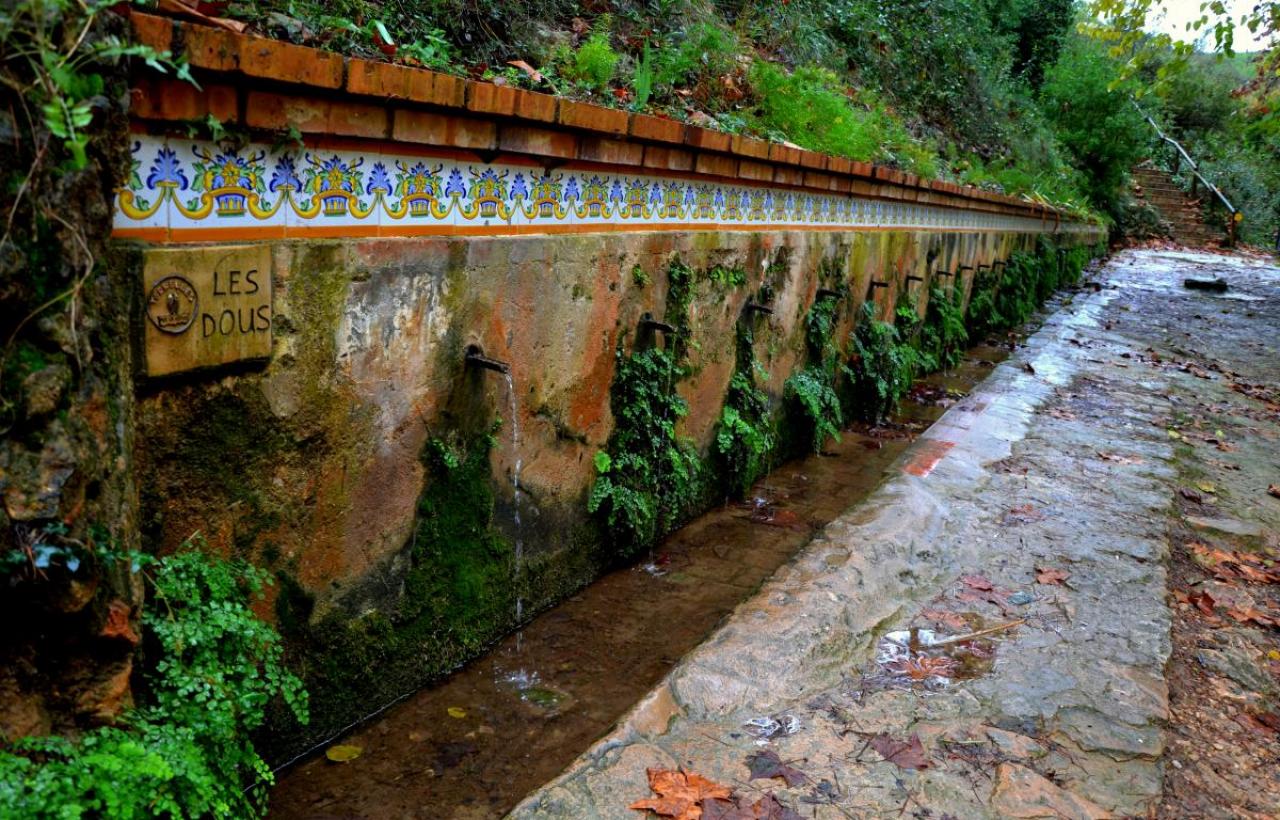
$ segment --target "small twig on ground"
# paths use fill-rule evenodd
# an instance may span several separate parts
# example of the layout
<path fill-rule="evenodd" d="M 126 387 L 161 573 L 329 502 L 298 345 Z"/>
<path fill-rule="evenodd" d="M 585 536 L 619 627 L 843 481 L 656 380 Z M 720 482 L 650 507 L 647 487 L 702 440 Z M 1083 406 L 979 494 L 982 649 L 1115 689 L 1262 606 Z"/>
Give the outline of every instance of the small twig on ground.
<path fill-rule="evenodd" d="M 1026 623 L 1026 619 L 1019 619 L 1014 621 L 1009 622 L 985 629 L 963 635 L 948 638 L 930 643 L 927 648 L 948 645 L 970 641 L 975 639 L 1007 630 Z"/>

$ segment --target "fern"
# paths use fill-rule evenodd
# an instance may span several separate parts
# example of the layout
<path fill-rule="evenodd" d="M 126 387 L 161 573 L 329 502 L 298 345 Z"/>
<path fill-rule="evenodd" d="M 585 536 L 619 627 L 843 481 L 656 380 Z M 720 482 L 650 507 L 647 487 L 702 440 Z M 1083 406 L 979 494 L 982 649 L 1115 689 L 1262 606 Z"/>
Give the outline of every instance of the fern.
<path fill-rule="evenodd" d="M 862 307 L 858 322 L 851 336 L 851 354 L 849 368 L 852 380 L 852 412 L 867 422 L 877 423 L 884 420 L 896 407 L 901 397 L 906 393 L 920 368 L 921 356 L 908 339 L 904 339 L 899 328 L 890 323 L 876 320 L 874 316 L 874 305 L 868 301 Z M 907 327 L 908 331 L 919 322 L 918 315 L 911 309 Z"/>
<path fill-rule="evenodd" d="M 926 358 L 922 363 L 922 368 L 926 371 L 953 369 L 963 359 L 964 346 L 969 342 L 962 307 L 963 292 L 958 289 L 951 296 L 937 284 L 933 284 L 930 289 L 926 317 L 920 332 L 920 352 Z"/>

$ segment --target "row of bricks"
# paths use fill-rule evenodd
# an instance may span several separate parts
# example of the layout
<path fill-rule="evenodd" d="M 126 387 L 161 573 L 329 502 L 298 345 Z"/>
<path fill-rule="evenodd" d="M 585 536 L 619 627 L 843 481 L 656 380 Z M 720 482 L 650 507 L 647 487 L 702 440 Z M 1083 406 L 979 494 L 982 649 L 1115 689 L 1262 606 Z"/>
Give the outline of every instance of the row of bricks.
<path fill-rule="evenodd" d="M 320 50 L 133 11 L 131 18 L 136 37 L 144 44 L 186 59 L 194 67 L 363 96 L 467 110 L 471 113 L 517 119 L 609 135 L 580 138 L 568 132 L 530 126 L 498 128 L 495 122 L 355 101 L 250 92 L 245 111 L 246 126 L 269 129 L 296 127 L 302 132 L 391 139 L 482 150 L 495 149 L 713 174 L 792 183 L 823 173 L 863 179 L 863 185 L 833 183 L 821 187 L 839 190 L 859 189 L 872 180 L 915 191 L 901 191 L 895 198 L 943 202 L 946 196 L 919 195 L 927 192 L 984 201 L 994 210 L 1023 213 L 1044 209 L 1004 196 L 946 182 L 924 180 L 901 171 L 637 113 L 633 113 L 411 67 L 351 58 Z M 144 119 L 200 119 L 208 114 L 228 122 L 237 120 L 240 105 L 233 86 L 206 83 L 202 91 L 170 81 L 145 77 L 136 82 L 135 115 Z M 626 137 L 675 147 L 647 146 L 614 137 Z"/>

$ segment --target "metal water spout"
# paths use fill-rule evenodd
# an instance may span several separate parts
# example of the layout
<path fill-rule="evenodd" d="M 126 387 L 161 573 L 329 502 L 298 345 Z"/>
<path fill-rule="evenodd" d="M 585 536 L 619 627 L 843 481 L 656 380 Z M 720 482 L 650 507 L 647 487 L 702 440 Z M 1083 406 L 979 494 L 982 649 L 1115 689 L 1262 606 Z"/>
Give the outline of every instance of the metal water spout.
<path fill-rule="evenodd" d="M 646 329 L 665 334 L 675 333 L 675 327 L 667 323 L 659 321 L 653 318 L 651 313 L 647 312 L 642 315 L 639 323 L 641 328 Z"/>
<path fill-rule="evenodd" d="M 906 282 L 923 282 L 924 278 L 918 275 L 911 274 L 906 276 Z"/>
<path fill-rule="evenodd" d="M 467 347 L 464 356 L 465 365 L 469 367 L 478 367 L 494 371 L 505 375 L 511 373 L 509 364 L 484 356 L 481 348 L 477 345 L 472 344 Z"/>
<path fill-rule="evenodd" d="M 840 298 L 842 294 L 838 291 L 825 288 L 818 288 L 815 294 L 815 301 L 831 298 L 836 299 Z"/>
<path fill-rule="evenodd" d="M 748 313 L 758 313 L 766 315 L 774 315 L 774 309 L 762 304 L 754 302 L 748 302 L 743 309 Z"/>

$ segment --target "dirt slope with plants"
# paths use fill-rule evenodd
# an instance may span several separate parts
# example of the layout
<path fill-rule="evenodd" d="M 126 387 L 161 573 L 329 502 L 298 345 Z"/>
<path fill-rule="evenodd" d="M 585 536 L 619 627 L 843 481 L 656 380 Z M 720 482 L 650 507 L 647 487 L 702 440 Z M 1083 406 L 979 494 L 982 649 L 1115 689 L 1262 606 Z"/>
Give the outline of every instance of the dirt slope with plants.
<path fill-rule="evenodd" d="M 835 3 L 831 0 L 684 2 L 464 2 L 458 0 L 388 3 L 351 0 L 335 3 L 262 1 L 218 6 L 224 18 L 257 33 L 350 54 L 381 58 L 661 115 L 731 132 L 748 133 L 858 160 L 890 164 L 924 176 L 948 179 L 1054 203 L 1081 213 L 1115 211 L 1124 170 L 1140 153 L 1146 133 L 1125 100 L 1125 89 L 1110 89 L 1117 69 L 1097 45 L 1074 32 L 1075 9 L 1070 0 L 1006 3 L 982 0 Z M 1093 136 L 1104 129 L 1110 136 L 1104 143 Z"/>

